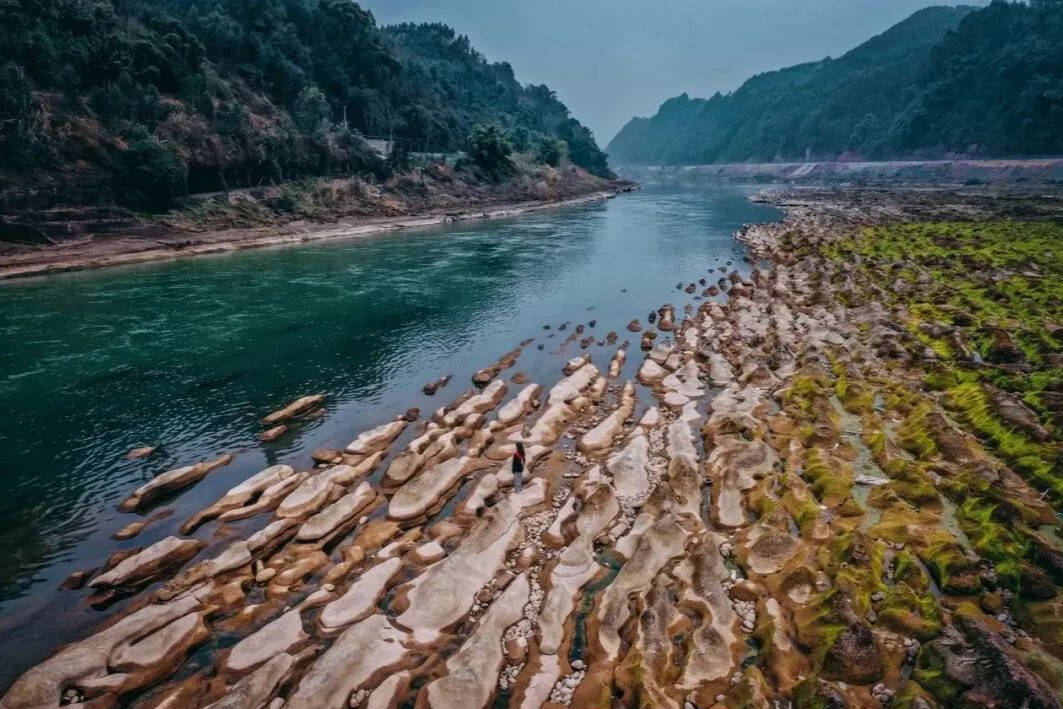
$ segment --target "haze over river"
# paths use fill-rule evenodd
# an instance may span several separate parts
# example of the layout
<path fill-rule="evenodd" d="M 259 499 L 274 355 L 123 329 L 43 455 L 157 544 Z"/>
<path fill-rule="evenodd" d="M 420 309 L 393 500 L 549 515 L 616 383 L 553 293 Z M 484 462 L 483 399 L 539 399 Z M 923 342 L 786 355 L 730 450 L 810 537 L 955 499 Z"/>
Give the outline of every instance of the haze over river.
<path fill-rule="evenodd" d="M 559 347 L 577 324 L 598 321 L 587 333 L 602 339 L 612 329 L 638 349 L 638 339 L 623 326 L 669 300 L 680 308 L 692 298 L 676 288 L 729 264 L 745 273 L 744 249 L 732 236 L 743 223 L 771 221 L 779 212 L 746 199 L 755 188 L 723 187 L 681 191 L 648 189 L 594 205 L 548 210 L 518 217 L 355 239 L 76 273 L 0 285 L 0 393 L 6 409 L 0 421 L 0 631 L 8 647 L 22 647 L 25 655 L 0 668 L 0 689 L 24 668 L 104 617 L 85 602 L 89 592 L 55 590 L 71 571 L 99 567 L 115 549 L 145 546 L 173 532 L 183 520 L 243 478 L 271 464 L 286 462 L 305 470 L 312 448 L 344 446 L 359 433 L 417 405 L 427 414 L 470 386 L 469 376 L 528 338 L 535 337 L 513 369 L 548 387 L 561 376 L 557 361 L 580 353 L 578 342 Z M 114 542 L 109 536 L 134 518 L 115 509 L 130 490 L 164 470 L 228 453 L 237 458 L 193 487 L 147 511 L 175 510 L 129 542 Z M 263 415 L 306 393 L 326 393 L 327 416 L 297 423 L 275 443 L 258 443 Z M 451 373 L 452 383 L 431 399 L 420 392 L 424 383 Z M 128 449 L 157 444 L 161 451 L 143 461 L 125 461 Z M 603 367 L 616 347 L 588 349 Z"/>

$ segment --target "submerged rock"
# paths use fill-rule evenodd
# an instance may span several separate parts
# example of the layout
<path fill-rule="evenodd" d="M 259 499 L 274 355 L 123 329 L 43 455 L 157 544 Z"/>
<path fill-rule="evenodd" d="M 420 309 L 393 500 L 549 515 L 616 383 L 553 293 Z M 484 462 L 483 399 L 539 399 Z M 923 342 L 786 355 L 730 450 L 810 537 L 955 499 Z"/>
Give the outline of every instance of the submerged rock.
<path fill-rule="evenodd" d="M 435 394 L 440 389 L 446 386 L 449 382 L 451 378 L 451 375 L 447 375 L 427 384 L 423 388 L 423 393 L 430 396 Z"/>
<path fill-rule="evenodd" d="M 319 405 L 324 401 L 324 395 L 318 394 L 304 396 L 297 399 L 281 409 L 274 412 L 262 419 L 262 424 L 266 426 L 273 426 L 285 420 Z"/>
<path fill-rule="evenodd" d="M 227 454 L 213 460 L 164 472 L 142 486 L 133 491 L 128 498 L 121 503 L 119 509 L 127 512 L 136 510 L 145 504 L 162 496 L 188 486 L 200 480 L 212 471 L 231 462 L 233 456 Z"/>
<path fill-rule="evenodd" d="M 97 588 L 129 587 L 144 583 L 158 576 L 170 568 L 184 563 L 193 557 L 206 546 L 205 542 L 192 539 L 182 539 L 170 536 L 125 559 L 109 570 L 95 577 L 89 582 L 90 586 Z"/>

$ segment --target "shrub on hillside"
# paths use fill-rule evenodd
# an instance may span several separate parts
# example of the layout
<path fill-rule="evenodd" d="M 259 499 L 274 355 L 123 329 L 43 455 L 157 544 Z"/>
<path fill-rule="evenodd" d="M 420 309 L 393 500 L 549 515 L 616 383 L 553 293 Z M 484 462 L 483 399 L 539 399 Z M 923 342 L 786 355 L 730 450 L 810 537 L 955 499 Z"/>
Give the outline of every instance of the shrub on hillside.
<path fill-rule="evenodd" d="M 164 211 L 172 205 L 175 199 L 187 192 L 188 169 L 184 159 L 172 144 L 152 136 L 134 138 L 122 155 L 117 187 L 119 201 L 131 207 L 158 212 Z"/>
<path fill-rule="evenodd" d="M 566 142 L 560 139 L 551 136 L 541 135 L 535 146 L 535 156 L 537 161 L 556 168 L 568 155 L 568 146 Z"/>
<path fill-rule="evenodd" d="M 490 174 L 496 176 L 511 174 L 514 170 L 514 165 L 510 157 L 512 148 L 506 139 L 503 130 L 497 125 L 478 125 L 473 128 L 468 140 L 468 154 L 473 163 Z"/>

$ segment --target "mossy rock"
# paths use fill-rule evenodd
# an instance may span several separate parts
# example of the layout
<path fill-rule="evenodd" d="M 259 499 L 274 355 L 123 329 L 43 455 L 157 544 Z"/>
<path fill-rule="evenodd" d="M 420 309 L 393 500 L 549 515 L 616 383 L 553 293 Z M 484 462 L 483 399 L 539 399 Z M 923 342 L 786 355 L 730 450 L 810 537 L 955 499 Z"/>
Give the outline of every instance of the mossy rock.
<path fill-rule="evenodd" d="M 905 681 L 898 687 L 890 705 L 890 709 L 937 709 L 938 705 L 931 694 L 924 689 L 916 681 Z"/>
<path fill-rule="evenodd" d="M 928 692 L 940 703 L 946 706 L 951 706 L 964 690 L 964 686 L 948 677 L 945 672 L 945 659 L 934 644 L 930 643 L 922 646 L 916 661 L 916 665 L 911 678 Z"/>
<path fill-rule="evenodd" d="M 878 624 L 907 636 L 926 642 L 940 635 L 942 626 L 942 611 L 939 604 L 930 592 L 918 593 L 903 582 L 887 590 L 883 600 L 877 607 Z"/>
<path fill-rule="evenodd" d="M 931 434 L 927 419 L 933 412 L 932 404 L 926 402 L 922 402 L 908 414 L 897 431 L 898 441 L 902 448 L 920 460 L 928 461 L 933 459 L 938 454 L 938 447 Z"/>
<path fill-rule="evenodd" d="M 796 685 L 793 692 L 794 709 L 848 709 L 848 704 L 841 692 L 830 683 L 817 677 L 810 677 Z"/>
<path fill-rule="evenodd" d="M 1017 647 L 1022 663 L 1041 677 L 1059 696 L 1063 696 L 1063 660 L 1041 649 L 1029 641 L 1022 641 Z"/>
<path fill-rule="evenodd" d="M 765 709 L 770 706 L 768 699 L 773 693 L 771 689 L 760 670 L 756 666 L 751 666 L 746 669 L 739 682 L 730 691 L 725 702 L 726 709 Z"/>
<path fill-rule="evenodd" d="M 1012 604 L 1012 611 L 1015 618 L 1020 624 L 1044 643 L 1046 649 L 1063 660 L 1063 599 L 1057 597 L 1049 600 L 1035 601 L 1020 600 Z"/>
<path fill-rule="evenodd" d="M 894 556 L 893 576 L 895 583 L 903 583 L 916 592 L 923 592 L 930 589 L 930 579 L 926 571 L 915 555 L 906 550 L 901 550 Z"/>
<path fill-rule="evenodd" d="M 852 473 L 848 465 L 835 459 L 817 448 L 812 448 L 806 453 L 804 470 L 814 492 L 819 500 L 828 507 L 834 509 L 841 508 L 850 497 L 853 480 Z M 857 507 L 857 514 L 863 513 Z"/>
<path fill-rule="evenodd" d="M 866 620 L 855 612 L 851 599 L 845 593 L 835 590 L 823 595 L 817 604 L 813 604 L 810 618 L 798 627 L 799 639 L 803 645 L 810 648 L 812 656 L 822 678 L 856 684 L 865 684 L 874 682 L 881 678 L 883 670 L 883 657 L 878 641 Z"/>
<path fill-rule="evenodd" d="M 981 590 L 981 579 L 976 569 L 967 558 L 962 548 L 950 534 L 939 530 L 928 542 L 924 548 L 917 550 L 917 554 L 927 567 L 935 581 L 945 593 L 961 595 L 975 595 Z"/>

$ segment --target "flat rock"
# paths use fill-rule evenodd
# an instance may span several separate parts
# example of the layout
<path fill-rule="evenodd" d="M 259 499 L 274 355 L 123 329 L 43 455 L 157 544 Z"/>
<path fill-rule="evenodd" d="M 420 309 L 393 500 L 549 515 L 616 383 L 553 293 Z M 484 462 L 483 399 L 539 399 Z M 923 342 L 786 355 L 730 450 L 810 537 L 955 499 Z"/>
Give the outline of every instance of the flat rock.
<path fill-rule="evenodd" d="M 296 535 L 296 539 L 301 542 L 313 542 L 328 536 L 349 522 L 377 496 L 371 484 L 364 480 L 354 491 L 344 496 L 307 520 L 299 529 Z"/>
<path fill-rule="evenodd" d="M 370 455 L 390 446 L 391 442 L 403 431 L 407 424 L 406 420 L 400 420 L 387 423 L 362 433 L 345 448 L 347 452 L 360 455 Z"/>
<path fill-rule="evenodd" d="M 276 512 L 277 517 L 292 518 L 305 518 L 315 513 L 331 500 L 335 499 L 344 492 L 344 480 L 353 478 L 353 467 L 340 465 L 309 477 L 281 501 Z"/>
<path fill-rule="evenodd" d="M 630 598 L 632 594 L 643 594 L 650 589 L 653 579 L 664 565 L 671 559 L 682 554 L 687 535 L 670 514 L 665 514 L 641 536 L 631 557 L 618 573 L 613 582 L 604 590 L 596 615 L 599 625 L 598 640 L 606 659 L 616 659 L 619 655 L 621 642 L 620 631 L 631 615 Z"/>
<path fill-rule="evenodd" d="M 348 699 L 352 692 L 400 667 L 409 654 L 405 647 L 407 635 L 394 627 L 384 615 L 374 615 L 345 630 L 327 651 L 316 660 L 285 704 L 283 709 L 340 709 L 348 706 Z"/>
<path fill-rule="evenodd" d="M 140 674 L 155 677 L 165 676 L 177 669 L 189 649 L 202 642 L 210 635 L 200 612 L 192 612 L 178 619 L 145 637 L 117 647 L 108 659 L 108 667 L 116 672 L 129 675 Z"/>
<path fill-rule="evenodd" d="M 292 651 L 305 642 L 309 637 L 303 629 L 300 611 L 292 610 L 277 618 L 242 640 L 234 646 L 225 661 L 225 668 L 236 673 L 248 672 L 278 655 Z"/>
<path fill-rule="evenodd" d="M 204 583 L 212 578 L 226 572 L 250 565 L 253 559 L 250 550 L 246 541 L 239 541 L 234 543 L 216 557 L 203 561 L 184 571 L 168 582 L 156 592 L 156 598 L 167 602 L 189 588 Z"/>
<path fill-rule="evenodd" d="M 386 589 L 388 584 L 402 568 L 402 561 L 398 558 L 391 558 L 372 567 L 363 573 L 358 580 L 341 596 L 324 607 L 317 621 L 325 634 L 333 633 L 340 628 L 363 619 L 372 614 L 379 599 Z"/>
<path fill-rule="evenodd" d="M 498 413 L 498 420 L 502 425 L 509 425 L 515 423 L 533 410 L 537 404 L 542 391 L 540 385 L 532 383 L 525 387 L 510 401 L 501 408 Z"/>
<path fill-rule="evenodd" d="M 116 648 L 144 637 L 182 617 L 199 609 L 200 602 L 190 596 L 170 603 L 149 605 L 134 612 L 86 639 L 68 645 L 51 657 L 26 671 L 14 682 L 0 701 L 1 709 L 36 709 L 44 707 L 58 707 L 62 691 L 86 677 L 102 677 L 108 675 L 108 659 Z"/>
<path fill-rule="evenodd" d="M 408 671 L 403 671 L 388 676 L 377 688 L 372 691 L 366 702 L 365 709 L 397 709 L 408 690 L 413 675 Z"/>
<path fill-rule="evenodd" d="M 613 475 L 616 492 L 620 497 L 638 498 L 648 494 L 650 483 L 647 468 L 649 461 L 649 442 L 646 436 L 640 434 L 632 436 L 626 446 L 607 460 L 606 469 Z"/>
<path fill-rule="evenodd" d="M 242 507 L 271 486 L 293 475 L 294 471 L 289 465 L 276 465 L 262 470 L 231 489 L 211 506 L 201 511 L 188 520 L 181 528 L 182 533 L 187 534 L 203 523 L 228 511 Z"/>
<path fill-rule="evenodd" d="M 581 437 L 577 443 L 578 449 L 584 453 L 590 455 L 600 453 L 612 447 L 614 438 L 622 433 L 626 421 L 633 415 L 635 404 L 635 384 L 629 380 L 623 387 L 617 409 L 604 419 L 596 426 Z"/>
<path fill-rule="evenodd" d="M 125 559 L 113 568 L 91 580 L 88 584 L 95 588 L 106 588 L 138 585 L 157 576 L 170 567 L 185 563 L 205 547 L 206 543 L 199 540 L 178 538 L 170 536 Z"/>
<path fill-rule="evenodd" d="M 588 388 L 599 377 L 599 371 L 593 364 L 588 362 L 578 369 L 571 375 L 560 380 L 551 390 L 548 397 L 548 403 L 552 405 L 567 402 L 579 396 L 581 392 Z"/>
<path fill-rule="evenodd" d="M 443 630 L 460 620 L 469 612 L 477 592 L 496 575 L 504 560 L 506 551 L 520 530 L 519 515 L 524 508 L 539 504 L 545 499 L 545 482 L 540 478 L 535 478 L 528 483 L 521 493 L 507 495 L 473 526 L 459 546 L 446 558 L 427 569 L 412 581 L 405 595 L 409 603 L 408 609 L 396 618 L 396 622 L 412 631 L 417 644 L 428 645 L 437 641 Z"/>
<path fill-rule="evenodd" d="M 128 512 L 136 510 L 145 504 L 164 495 L 186 487 L 200 480 L 213 470 L 228 464 L 234 457 L 227 454 L 213 460 L 171 470 L 157 476 L 147 483 L 134 490 L 127 499 L 120 504 L 119 509 Z"/>
<path fill-rule="evenodd" d="M 639 382 L 645 385 L 651 385 L 661 381 L 668 375 L 668 372 L 652 359 L 647 358 L 640 367 L 637 374 L 637 378 Z"/>
<path fill-rule="evenodd" d="M 414 519 L 426 513 L 440 497 L 458 483 L 466 473 L 470 464 L 470 459 L 463 457 L 450 459 L 423 472 L 417 477 L 403 485 L 392 497 L 388 510 L 388 517 L 399 520 Z"/>
<path fill-rule="evenodd" d="M 217 517 L 221 521 L 229 521 L 247 518 L 276 508 L 284 498 L 310 477 L 310 472 L 300 472 L 285 478 L 266 488 L 253 503 L 244 505 L 224 512 Z"/>
<path fill-rule="evenodd" d="M 472 634 L 455 654 L 446 661 L 447 675 L 427 685 L 425 689 L 426 706 L 435 709 L 483 709 L 489 702 L 494 692 L 504 660 L 501 644 L 502 636 L 506 629 L 521 618 L 523 606 L 527 603 L 530 588 L 527 577 L 522 574 L 515 579 L 491 605 Z"/>
<path fill-rule="evenodd" d="M 280 422 L 319 405 L 324 399 L 324 395 L 319 394 L 303 396 L 293 401 L 283 408 L 273 412 L 262 419 L 262 424 L 266 426 L 272 426 Z"/>
<path fill-rule="evenodd" d="M 294 657 L 286 653 L 280 653 L 267 661 L 252 673 L 241 679 L 234 685 L 226 689 L 225 696 L 205 708 L 207 709 L 263 709 L 278 687 L 288 675 L 294 663 Z"/>

